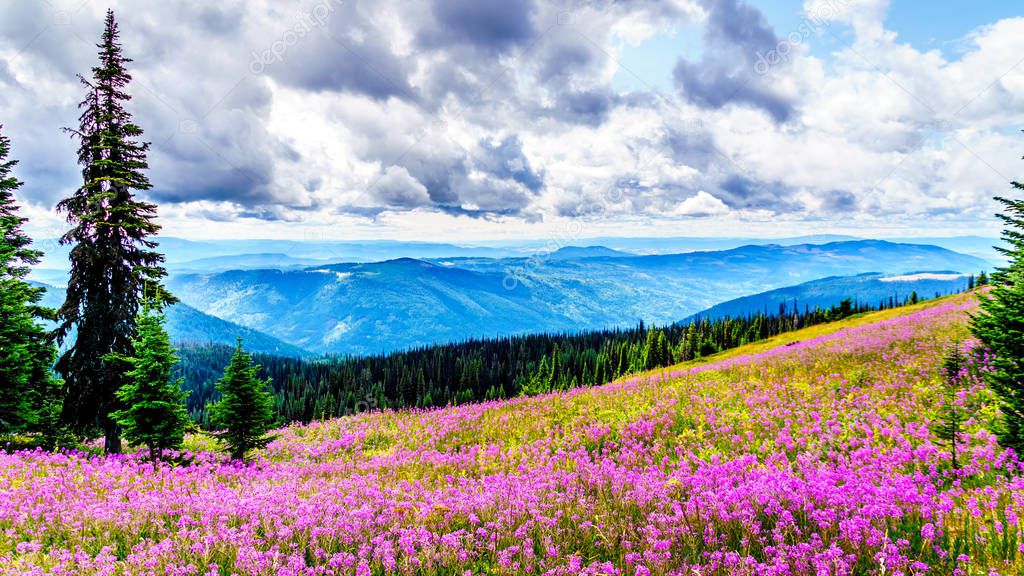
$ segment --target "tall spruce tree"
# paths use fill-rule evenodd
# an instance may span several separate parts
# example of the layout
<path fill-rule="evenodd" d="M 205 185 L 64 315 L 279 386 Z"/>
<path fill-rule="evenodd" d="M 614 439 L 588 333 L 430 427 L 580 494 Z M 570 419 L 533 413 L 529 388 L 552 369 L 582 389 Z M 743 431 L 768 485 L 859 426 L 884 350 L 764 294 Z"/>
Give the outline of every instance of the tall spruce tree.
<path fill-rule="evenodd" d="M 146 446 L 152 459 L 162 458 L 165 450 L 176 450 L 181 446 L 189 420 L 185 406 L 186 393 L 181 388 L 183 378 L 174 379 L 173 375 L 178 359 L 175 354 L 164 326 L 165 316 L 147 302 L 137 319 L 137 337 L 133 339 L 133 355 L 122 359 L 133 367 L 127 374 L 129 381 L 115 393 L 126 407 L 110 415 L 123 427 L 125 437 L 129 442 Z"/>
<path fill-rule="evenodd" d="M 30 248 L 32 241 L 21 229 L 27 219 L 19 215 L 14 193 L 23 184 L 13 176 L 12 171 L 17 162 L 8 159 L 11 141 L 0 133 L 0 433 L 26 430 L 47 432 L 51 422 L 49 418 L 58 387 L 50 368 L 57 353 L 51 339 L 38 321 L 53 318 L 54 312 L 38 305 L 45 290 L 31 285 L 24 280 L 31 266 L 39 263 L 42 253 Z"/>
<path fill-rule="evenodd" d="M 979 285 L 992 284 L 989 291 L 978 295 L 981 312 L 971 320 L 973 333 L 994 355 L 993 370 L 985 372 L 986 381 L 999 397 L 1003 424 L 997 435 L 1002 445 L 1024 455 L 1024 200 L 1013 200 L 1006 198 L 996 198 L 1005 208 L 1004 213 L 998 215 L 1005 225 L 1003 236 L 1006 245 L 996 248 L 1008 258 L 1009 263 L 992 274 L 990 278 L 979 279 Z M 1013 186 L 1018 190 L 1024 190 L 1024 184 L 1014 182 Z"/>
<path fill-rule="evenodd" d="M 251 355 L 245 352 L 242 347 L 242 339 L 239 337 L 236 350 L 223 376 L 217 383 L 217 388 L 221 395 L 221 400 L 209 407 L 210 421 L 213 427 L 221 431 L 217 434 L 227 445 L 232 459 L 243 460 L 250 451 L 267 446 L 271 438 L 266 435 L 276 421 L 274 395 L 268 390 L 270 380 L 262 380 L 257 377 L 261 367 L 253 364 Z"/>
<path fill-rule="evenodd" d="M 78 162 L 82 166 L 83 184 L 73 195 L 57 204 L 73 227 L 61 239 L 62 244 L 71 245 L 71 271 L 65 302 L 58 312 L 57 337 L 62 343 L 74 327 L 78 336 L 56 364 L 66 381 L 62 420 L 79 433 L 89 433 L 98 427 L 104 435 L 107 453 L 120 453 L 120 427 L 111 414 L 121 407 L 115 392 L 128 382 L 129 363 L 116 359 L 131 353 L 143 285 L 157 287 L 166 273 L 152 237 L 158 232 L 155 204 L 135 200 L 134 193 L 152 187 L 146 175 L 148 143 L 139 141 L 143 133 L 124 106 L 132 99 L 126 90 L 132 78 L 125 68 L 131 60 L 123 55 L 114 14 L 109 10 L 99 47 L 99 65 L 92 69 L 92 78 L 79 77 L 86 90 L 79 128 L 67 130 L 79 141 Z M 162 304 L 173 301 L 166 291 L 161 290 Z"/>

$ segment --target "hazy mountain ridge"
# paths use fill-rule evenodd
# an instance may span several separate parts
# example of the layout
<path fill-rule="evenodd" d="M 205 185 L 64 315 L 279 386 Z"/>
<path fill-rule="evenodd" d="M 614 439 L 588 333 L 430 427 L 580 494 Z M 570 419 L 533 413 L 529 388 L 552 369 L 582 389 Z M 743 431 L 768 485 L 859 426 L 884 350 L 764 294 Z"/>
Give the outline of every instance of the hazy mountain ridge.
<path fill-rule="evenodd" d="M 298 347 L 248 327 L 233 323 L 202 312 L 184 303 L 179 303 L 166 308 L 166 328 L 174 344 L 205 344 L 210 343 L 234 345 L 238 337 L 243 338 L 245 348 L 250 351 L 290 357 L 310 357 L 310 353 Z M 34 281 L 35 285 L 47 288 L 42 303 L 46 307 L 57 308 L 64 302 L 65 290 Z"/>
<path fill-rule="evenodd" d="M 714 320 L 726 317 L 742 317 L 763 312 L 770 314 L 777 314 L 781 305 L 785 305 L 789 311 L 820 308 L 825 309 L 838 305 L 846 298 L 873 306 L 889 302 L 890 297 L 897 304 L 902 303 L 915 292 L 922 298 L 933 298 L 936 294 L 945 295 L 961 292 L 967 288 L 969 276 L 949 271 L 939 271 L 900 276 L 872 273 L 842 277 L 830 277 L 738 298 L 718 304 L 706 310 L 683 319 L 680 323 L 685 324 L 698 319 Z"/>
<path fill-rule="evenodd" d="M 937 247 L 876 241 L 858 241 L 811 245 L 774 245 L 746 246 L 722 252 L 693 252 L 684 254 L 574 258 L 450 258 L 423 260 L 405 258 L 373 263 L 334 264 L 298 270 L 239 270 L 210 274 L 175 275 L 169 279 L 169 288 L 187 303 L 208 314 L 247 326 L 313 352 L 372 353 L 465 339 L 531 332 L 571 331 L 633 325 L 640 321 L 668 324 L 727 300 L 826 277 L 868 273 L 899 274 L 921 270 L 952 270 L 967 273 L 990 267 L 985 261 Z"/>
<path fill-rule="evenodd" d="M 542 260 L 584 257 L 607 255 L 637 255 L 676 254 L 700 251 L 726 251 L 746 246 L 769 245 L 789 246 L 866 240 L 858 237 L 835 235 L 810 235 L 776 239 L 693 237 L 606 237 L 572 239 L 571 244 L 539 240 L 490 241 L 468 244 L 437 243 L 382 240 L 352 241 L 298 240 L 209 240 L 195 241 L 172 237 L 160 237 L 159 249 L 165 254 L 168 268 L 173 273 L 211 273 L 231 270 L 268 268 L 287 269 L 341 262 L 377 262 L 406 257 L 421 259 L 483 258 L 490 259 L 523 258 Z M 960 237 L 902 238 L 886 240 L 895 243 L 936 246 L 987 260 L 990 264 L 1003 262 L 1003 258 L 992 248 L 1000 241 L 996 238 L 964 236 Z M 33 279 L 52 285 L 63 285 L 66 272 L 68 247 L 62 246 L 53 238 L 36 241 L 34 247 L 45 252 L 43 263 L 33 271 Z"/>

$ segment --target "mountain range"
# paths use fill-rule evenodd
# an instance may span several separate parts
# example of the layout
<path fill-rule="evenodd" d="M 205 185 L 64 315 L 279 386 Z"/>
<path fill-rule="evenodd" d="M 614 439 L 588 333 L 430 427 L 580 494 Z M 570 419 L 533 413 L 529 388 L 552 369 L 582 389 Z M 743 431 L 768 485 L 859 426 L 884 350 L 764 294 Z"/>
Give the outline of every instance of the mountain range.
<path fill-rule="evenodd" d="M 377 262 L 406 257 L 426 260 L 446 258 L 477 258 L 500 259 L 509 258 L 556 259 L 604 255 L 615 256 L 675 254 L 699 251 L 724 251 L 752 245 L 771 245 L 788 246 L 857 241 L 863 238 L 834 235 L 813 235 L 778 239 L 690 237 L 625 237 L 575 238 L 570 242 L 527 240 L 492 241 L 467 244 L 381 240 L 333 241 L 313 239 L 291 240 L 188 240 L 172 237 L 159 237 L 159 250 L 166 255 L 166 264 L 170 273 L 210 273 L 241 269 L 293 269 L 345 262 Z M 1004 258 L 992 248 L 999 241 L 995 238 L 964 236 L 893 239 L 893 243 L 933 245 L 987 260 L 990 265 L 1001 263 Z M 57 286 L 65 285 L 68 262 L 68 246 L 63 246 L 55 239 L 37 241 L 34 247 L 45 251 L 44 261 L 31 273 L 34 280 Z"/>
<path fill-rule="evenodd" d="M 892 276 L 924 270 L 947 270 L 965 273 L 991 268 L 989 261 L 934 246 L 873 241 L 849 241 L 812 245 L 750 245 L 729 250 L 636 256 L 600 247 L 581 248 L 561 255 L 503 258 L 465 257 L 417 259 L 405 258 L 369 263 L 339 263 L 287 270 L 233 270 L 209 273 L 173 274 L 168 281 L 169 288 L 188 305 L 205 314 L 253 329 L 312 353 L 367 354 L 480 337 L 489 337 L 532 332 L 559 332 L 634 325 L 638 322 L 669 324 L 731 299 L 829 277 L 874 273 Z"/>
<path fill-rule="evenodd" d="M 253 329 L 230 322 L 204 313 L 184 303 L 179 303 L 168 307 L 166 311 L 166 327 L 172 341 L 177 345 L 190 345 L 214 343 L 223 344 L 234 344 L 239 337 L 243 338 L 245 348 L 250 351 L 289 357 L 302 357 L 311 355 L 305 350 Z M 41 304 L 46 307 L 57 308 L 63 303 L 65 296 L 65 289 L 33 281 L 34 285 L 44 287 L 46 291 Z"/>
<path fill-rule="evenodd" d="M 838 305 L 845 299 L 871 306 L 893 302 L 897 304 L 904 303 L 914 292 L 922 299 L 962 292 L 968 288 L 968 275 L 947 271 L 896 275 L 870 273 L 844 277 L 830 277 L 726 301 L 682 320 L 683 325 L 699 319 L 714 320 L 727 317 L 738 318 L 758 313 L 777 314 L 783 305 L 790 311 L 809 309 L 827 309 Z"/>

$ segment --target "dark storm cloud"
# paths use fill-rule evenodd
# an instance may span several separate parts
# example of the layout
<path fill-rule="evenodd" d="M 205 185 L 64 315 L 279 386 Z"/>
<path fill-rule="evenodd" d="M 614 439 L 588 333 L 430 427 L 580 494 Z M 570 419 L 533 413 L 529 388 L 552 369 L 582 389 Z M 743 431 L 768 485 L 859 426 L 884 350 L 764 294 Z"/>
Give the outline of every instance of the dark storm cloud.
<path fill-rule="evenodd" d="M 202 200 L 236 203 L 241 206 L 289 201 L 272 185 L 278 165 L 298 162 L 301 158 L 294 148 L 268 131 L 265 120 L 271 112 L 272 95 L 264 80 L 246 74 L 234 87 L 221 83 L 211 83 L 201 87 L 206 93 L 196 93 L 191 88 L 167 85 L 140 91 L 133 104 L 146 131 L 146 138 L 153 142 L 150 163 L 154 188 L 149 194 L 157 201 L 179 203 Z"/>
<path fill-rule="evenodd" d="M 294 222 L 299 221 L 296 217 L 285 210 L 280 206 L 270 205 L 272 206 L 253 206 L 239 212 L 237 216 L 240 218 L 248 218 L 257 219 L 270 222 Z"/>
<path fill-rule="evenodd" d="M 856 195 L 847 190 L 830 190 L 822 194 L 823 203 L 822 207 L 827 214 L 835 214 L 856 212 L 859 207 L 859 203 Z"/>
<path fill-rule="evenodd" d="M 516 44 L 524 42 L 535 34 L 532 18 L 535 8 L 532 0 L 505 0 L 498 2 L 475 0 L 432 0 L 431 7 L 434 26 L 420 31 L 420 43 L 426 47 L 440 47 L 458 44 L 469 44 L 488 52 L 501 52 Z"/>
<path fill-rule="evenodd" d="M 716 194 L 728 207 L 735 209 L 742 209 L 765 210 L 773 212 L 781 212 L 795 210 L 800 207 L 794 200 L 793 196 L 795 192 L 793 188 L 781 182 L 765 182 L 752 180 L 742 176 L 735 175 L 727 178 L 720 184 L 720 193 Z"/>
<path fill-rule="evenodd" d="M 424 186 L 431 201 L 438 205 L 450 205 L 457 204 L 460 200 L 457 187 L 457 183 L 465 179 L 469 171 L 465 156 L 457 156 L 413 149 L 399 160 L 401 166 L 407 170 L 409 174 Z"/>
<path fill-rule="evenodd" d="M 510 209 L 491 209 L 487 210 L 477 209 L 470 209 L 454 206 L 440 206 L 439 209 L 443 213 L 454 216 L 461 216 L 483 220 L 491 220 L 503 216 L 523 216 L 518 210 Z"/>
<path fill-rule="evenodd" d="M 581 91 L 567 91 L 558 95 L 555 107 L 547 112 L 562 121 L 587 125 L 596 127 L 604 123 L 617 101 L 617 97 L 607 89 L 596 89 Z"/>
<path fill-rule="evenodd" d="M 671 129 L 666 133 L 665 144 L 673 159 L 681 164 L 702 170 L 706 170 L 711 163 L 719 155 L 712 135 L 704 129 L 703 125 L 698 125 L 685 130 Z"/>
<path fill-rule="evenodd" d="M 386 207 L 380 206 L 364 206 L 344 205 L 336 208 L 332 213 L 342 216 L 357 216 L 373 220 L 390 209 Z"/>
<path fill-rule="evenodd" d="M 228 165 L 222 165 L 202 173 L 202 178 L 191 178 L 186 175 L 193 172 L 188 170 L 180 177 L 166 175 L 157 181 L 161 184 L 150 191 L 149 195 L 159 202 L 181 203 L 199 200 L 222 201 L 231 202 L 242 206 L 276 200 L 271 188 L 274 172 L 268 167 L 258 167 L 254 168 Z M 203 170 L 202 164 L 195 164 L 195 170 Z M 179 168 L 189 164 L 178 164 Z"/>
<path fill-rule="evenodd" d="M 430 200 L 425 187 L 405 170 L 396 166 L 392 166 L 378 179 L 370 191 L 373 198 L 376 202 L 389 208 L 402 209 L 412 209 L 421 207 L 429 204 Z"/>
<path fill-rule="evenodd" d="M 366 193 L 366 201 L 355 203 L 354 209 L 342 208 L 342 212 L 366 216 L 367 203 L 396 211 L 429 208 L 453 214 L 475 217 L 524 213 L 545 187 L 544 174 L 535 168 L 524 153 L 520 138 L 514 133 L 497 138 L 483 138 L 465 149 L 443 136 L 431 135 L 417 145 L 403 147 L 402 141 L 384 138 L 367 142 L 358 154 L 387 166 L 373 181 Z"/>
<path fill-rule="evenodd" d="M 775 92 L 769 84 L 769 76 L 758 71 L 758 54 L 771 53 L 781 42 L 763 15 L 758 9 L 739 0 L 703 0 L 709 15 L 705 30 L 704 51 L 699 61 L 679 60 L 673 73 L 676 84 L 685 98 L 695 104 L 705 108 L 718 109 L 731 104 L 745 104 L 759 108 L 770 114 L 776 122 L 785 122 L 793 114 L 793 103 Z"/>
<path fill-rule="evenodd" d="M 444 55 L 444 59 L 433 63 L 420 88 L 425 100 L 436 110 L 447 96 L 460 103 L 460 110 L 489 128 L 499 130 L 504 128 L 502 121 L 510 112 L 526 113 L 535 118 L 552 119 L 560 123 L 600 126 L 619 102 L 616 95 L 604 83 L 596 84 L 591 79 L 599 75 L 608 57 L 592 44 L 582 41 L 580 35 L 567 26 L 551 26 L 544 34 L 520 39 L 517 52 L 511 53 L 512 44 L 498 44 L 504 49 L 509 49 L 510 55 L 496 55 L 491 49 L 456 41 L 434 51 L 435 55 Z M 521 93 L 524 83 L 538 89 L 528 94 Z"/>
<path fill-rule="evenodd" d="M 513 180 L 533 192 L 539 192 L 544 186 L 543 175 L 539 174 L 533 170 L 522 150 L 522 145 L 518 136 L 511 135 L 496 144 L 484 141 L 479 144 L 483 152 L 476 156 L 476 168 L 481 170 L 500 180 Z"/>
<path fill-rule="evenodd" d="M 268 222 L 292 222 L 296 219 L 280 206 L 272 205 L 252 205 L 237 211 L 226 211 L 217 209 L 199 208 L 190 209 L 188 213 L 190 217 L 205 219 L 214 222 L 232 222 L 242 218 L 250 218 L 262 220 Z"/>
<path fill-rule="evenodd" d="M 482 216 L 489 213 L 496 215 L 514 215 L 521 214 L 532 201 L 533 193 L 514 180 L 496 178 L 490 175 L 480 178 L 466 178 L 455 181 L 455 190 L 459 198 L 458 205 L 451 204 L 441 207 L 448 210 L 456 208 L 469 216 Z"/>
<path fill-rule="evenodd" d="M 412 63 L 393 54 L 386 31 L 379 28 L 364 14 L 362 6 L 357 0 L 328 0 L 318 5 L 304 18 L 299 20 L 277 40 L 269 43 L 263 50 L 254 52 L 255 70 L 264 67 L 273 78 L 289 85 L 314 92 L 329 91 L 347 91 L 366 95 L 377 100 L 394 96 L 412 100 L 417 99 L 407 79 L 413 68 Z"/>
<path fill-rule="evenodd" d="M 539 80 L 545 83 L 556 81 L 563 82 L 574 73 L 591 65 L 596 59 L 593 48 L 590 44 L 574 43 L 567 44 L 557 44 L 541 57 L 542 64 L 538 73 Z"/>

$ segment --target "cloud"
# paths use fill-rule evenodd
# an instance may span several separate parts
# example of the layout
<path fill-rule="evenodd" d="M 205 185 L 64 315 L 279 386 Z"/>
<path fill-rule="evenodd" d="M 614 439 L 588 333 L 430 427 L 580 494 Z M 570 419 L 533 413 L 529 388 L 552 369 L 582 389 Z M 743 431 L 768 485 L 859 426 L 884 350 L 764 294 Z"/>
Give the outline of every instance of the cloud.
<path fill-rule="evenodd" d="M 555 107 L 548 112 L 561 119 L 594 126 L 599 126 L 606 120 L 610 110 L 614 107 L 616 98 L 610 92 L 602 90 L 588 90 L 590 91 L 565 92 L 559 95 Z"/>
<path fill-rule="evenodd" d="M 291 235 L 296 222 L 331 229 L 337 221 L 364 234 L 428 221 L 435 227 L 501 235 L 561 226 L 567 221 L 612 227 L 678 217 L 717 216 L 699 221 L 701 228 L 722 221 L 806 220 L 843 226 L 860 222 L 977 221 L 994 211 L 990 201 L 1019 170 L 1021 137 L 1013 128 L 1024 125 L 1024 67 L 1015 67 L 1024 51 L 1024 18 L 1008 18 L 977 29 L 961 41 L 956 57 L 916 50 L 885 27 L 885 0 L 806 0 L 805 17 L 832 26 L 852 43 L 823 56 L 810 49 L 819 38 L 811 33 L 768 73 L 758 74 L 758 58 L 790 39 L 751 4 L 736 0 L 514 0 L 506 3 L 459 0 L 302 0 L 296 3 L 226 0 L 213 4 L 171 0 L 142 9 L 127 0 L 111 0 L 121 22 L 125 51 L 134 59 L 131 109 L 151 142 L 151 192 L 171 228 Z M 19 200 L 50 229 L 66 226 L 51 208 L 80 183 L 74 144 L 58 129 L 76 124 L 82 89 L 74 75 L 93 66 L 104 6 L 71 0 L 13 3 L 0 21 L 0 106 L 25 185 Z M 624 90 L 614 83 L 628 49 L 662 46 L 664 37 L 700 26 L 704 45 L 699 56 L 671 56 L 675 90 Z"/>
<path fill-rule="evenodd" d="M 582 42 L 555 43 L 540 59 L 538 78 L 542 83 L 557 82 L 563 82 L 571 78 L 576 72 L 589 66 L 596 60 L 592 47 Z"/>
<path fill-rule="evenodd" d="M 420 34 L 420 42 L 427 47 L 439 47 L 457 44 L 468 44 L 489 52 L 501 52 L 514 45 L 530 39 L 535 33 L 531 18 L 534 8 L 532 0 L 505 0 L 501 2 L 482 2 L 478 0 L 431 0 L 432 27 L 425 28 Z"/>
<path fill-rule="evenodd" d="M 417 98 L 408 80 L 415 63 L 394 53 L 387 31 L 373 21 L 367 13 L 366 3 L 358 0 L 321 0 L 305 16 L 300 18 L 275 41 L 262 51 L 254 52 L 255 69 L 264 69 L 276 80 L 301 89 L 313 91 L 350 91 L 378 99 L 397 97 L 412 99 Z"/>
<path fill-rule="evenodd" d="M 734 208 L 744 209 L 765 210 L 776 212 L 790 211 L 797 208 L 793 202 L 796 190 L 782 182 L 775 182 L 757 181 L 738 175 L 732 175 L 721 183 L 720 190 L 726 204 Z"/>
<path fill-rule="evenodd" d="M 811 22 L 835 22 L 847 24 L 854 28 L 856 36 L 860 41 L 877 39 L 886 35 L 883 26 L 885 16 L 889 6 L 889 0 L 804 0 L 804 14 Z"/>
<path fill-rule="evenodd" d="M 497 142 L 481 141 L 480 146 L 483 152 L 478 158 L 477 168 L 500 180 L 510 180 L 515 182 L 534 193 L 541 191 L 544 185 L 543 175 L 533 170 L 528 159 L 523 153 L 521 141 L 517 135 L 510 135 Z"/>
<path fill-rule="evenodd" d="M 695 217 L 705 217 L 722 215 L 727 214 L 730 210 L 726 204 L 716 197 L 702 190 L 694 196 L 687 198 L 676 207 L 670 214 L 674 216 Z"/>
<path fill-rule="evenodd" d="M 428 205 L 431 200 L 425 186 L 411 176 L 406 169 L 396 166 L 392 166 L 387 169 L 370 191 L 371 197 L 388 208 L 403 208 L 407 209 L 416 208 Z"/>
<path fill-rule="evenodd" d="M 763 110 L 778 122 L 787 121 L 794 113 L 794 103 L 772 86 L 770 76 L 759 72 L 757 64 L 759 54 L 769 53 L 781 43 L 762 13 L 755 7 L 740 0 L 705 0 L 704 5 L 708 11 L 703 55 L 696 62 L 680 58 L 673 72 L 674 79 L 683 96 L 701 107 L 719 109 L 731 104 L 750 105 Z"/>
<path fill-rule="evenodd" d="M 822 213 L 829 214 L 848 214 L 856 211 L 859 203 L 856 195 L 848 190 L 829 190 L 820 195 Z"/>

